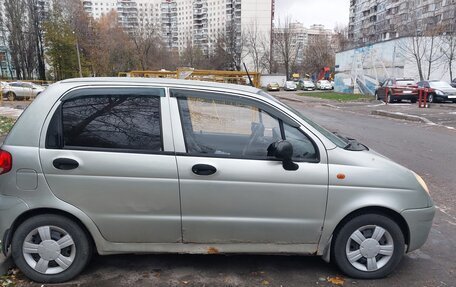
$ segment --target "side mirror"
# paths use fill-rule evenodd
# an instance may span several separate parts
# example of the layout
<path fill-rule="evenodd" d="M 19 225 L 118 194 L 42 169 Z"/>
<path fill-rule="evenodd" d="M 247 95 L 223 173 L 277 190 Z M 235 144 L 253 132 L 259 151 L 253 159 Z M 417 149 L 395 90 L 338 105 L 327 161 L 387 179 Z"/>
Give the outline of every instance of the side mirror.
<path fill-rule="evenodd" d="M 293 151 L 293 147 L 291 143 L 287 141 L 277 141 L 279 142 L 272 143 L 268 148 L 268 156 L 273 156 L 277 158 L 278 159 L 282 160 L 282 165 L 285 170 L 294 171 L 298 170 L 299 167 L 300 166 L 292 161 Z"/>

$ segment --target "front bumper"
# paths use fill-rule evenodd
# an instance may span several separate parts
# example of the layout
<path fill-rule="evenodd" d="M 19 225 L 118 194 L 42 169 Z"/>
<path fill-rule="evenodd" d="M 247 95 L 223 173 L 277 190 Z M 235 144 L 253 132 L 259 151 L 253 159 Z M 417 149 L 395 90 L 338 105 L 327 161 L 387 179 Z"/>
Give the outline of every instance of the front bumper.
<path fill-rule="evenodd" d="M 433 206 L 428 208 L 412 209 L 404 210 L 401 214 L 406 221 L 408 225 L 409 229 L 410 240 L 407 252 L 410 252 L 419 248 L 425 243 L 427 239 L 431 229 L 433 220 L 435 213 L 435 207 Z"/>

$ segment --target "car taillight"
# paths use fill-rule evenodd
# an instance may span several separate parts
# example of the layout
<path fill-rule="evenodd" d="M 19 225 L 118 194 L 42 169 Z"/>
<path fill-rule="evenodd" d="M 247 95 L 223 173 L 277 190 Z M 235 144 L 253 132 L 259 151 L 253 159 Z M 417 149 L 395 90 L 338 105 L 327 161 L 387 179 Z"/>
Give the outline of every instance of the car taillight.
<path fill-rule="evenodd" d="M 0 175 L 9 172 L 12 168 L 12 157 L 10 153 L 6 151 L 0 150 Z"/>

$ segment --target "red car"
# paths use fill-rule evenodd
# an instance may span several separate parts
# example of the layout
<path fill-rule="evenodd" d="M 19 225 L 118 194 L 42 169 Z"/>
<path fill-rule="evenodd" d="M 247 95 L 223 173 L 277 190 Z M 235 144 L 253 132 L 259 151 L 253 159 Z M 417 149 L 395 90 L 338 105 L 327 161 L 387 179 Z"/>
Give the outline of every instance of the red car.
<path fill-rule="evenodd" d="M 409 100 L 414 104 L 418 99 L 418 92 L 416 83 L 414 79 L 404 78 L 389 78 L 376 90 L 375 95 L 377 100 L 382 100 L 389 103 L 395 102 L 399 102 L 403 100 Z"/>

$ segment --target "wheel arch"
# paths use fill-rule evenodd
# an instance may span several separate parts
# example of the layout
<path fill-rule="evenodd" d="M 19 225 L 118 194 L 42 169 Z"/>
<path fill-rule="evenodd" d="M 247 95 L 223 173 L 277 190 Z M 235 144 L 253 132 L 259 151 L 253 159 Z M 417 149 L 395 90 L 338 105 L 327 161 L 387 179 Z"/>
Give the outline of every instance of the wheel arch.
<path fill-rule="evenodd" d="M 35 209 L 27 210 L 16 218 L 5 236 L 5 240 L 4 244 L 5 248 L 5 254 L 8 250 L 7 249 L 11 244 L 13 236 L 18 227 L 24 222 L 34 216 L 46 214 L 55 215 L 59 215 L 67 218 L 71 220 L 77 224 L 84 232 L 89 240 L 89 244 L 93 247 L 94 250 L 97 250 L 95 242 L 93 236 L 85 225 L 79 218 L 72 214 L 66 211 L 61 210 L 52 208 L 37 208 Z"/>

